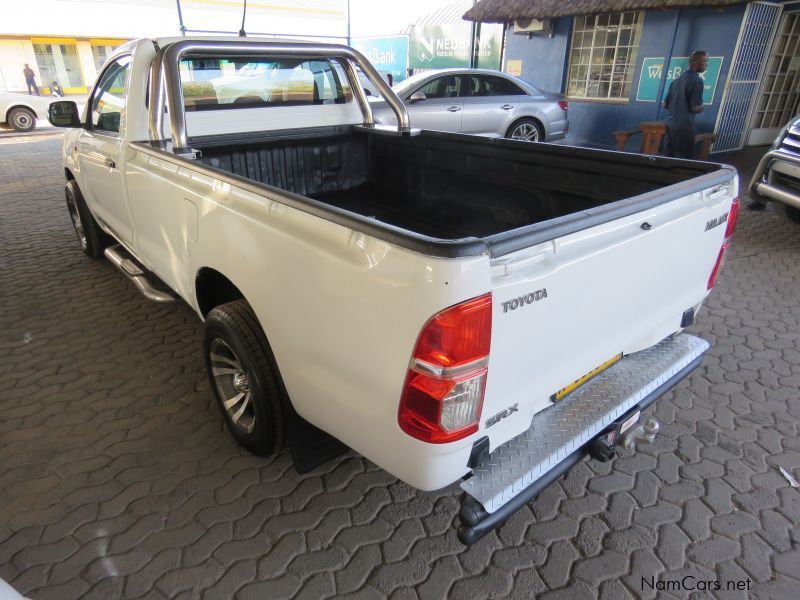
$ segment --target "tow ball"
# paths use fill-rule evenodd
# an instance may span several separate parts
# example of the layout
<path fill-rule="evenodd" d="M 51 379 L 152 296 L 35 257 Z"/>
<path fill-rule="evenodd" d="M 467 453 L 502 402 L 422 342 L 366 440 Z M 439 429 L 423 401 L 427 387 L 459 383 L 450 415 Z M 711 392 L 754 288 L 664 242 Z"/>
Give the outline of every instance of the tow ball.
<path fill-rule="evenodd" d="M 627 450 L 635 450 L 637 442 L 652 443 L 660 429 L 660 423 L 653 417 L 648 417 L 643 423 L 639 423 L 640 411 L 636 410 L 635 412 L 624 417 L 616 422 L 603 433 L 592 441 L 589 446 L 589 452 L 592 457 L 601 462 L 607 462 L 616 456 L 616 448 L 621 447 Z"/>

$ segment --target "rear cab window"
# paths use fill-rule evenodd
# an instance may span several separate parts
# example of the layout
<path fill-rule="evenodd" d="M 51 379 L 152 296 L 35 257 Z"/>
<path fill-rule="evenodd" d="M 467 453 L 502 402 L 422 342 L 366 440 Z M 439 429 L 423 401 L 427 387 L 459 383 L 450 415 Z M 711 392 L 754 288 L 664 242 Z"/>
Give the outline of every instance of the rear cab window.
<path fill-rule="evenodd" d="M 214 58 L 188 58 L 181 61 L 180 72 L 186 112 L 237 108 L 256 108 L 276 106 L 293 106 L 343 104 L 350 102 L 352 97 L 342 66 L 336 60 L 257 57 L 238 58 L 230 57 Z"/>

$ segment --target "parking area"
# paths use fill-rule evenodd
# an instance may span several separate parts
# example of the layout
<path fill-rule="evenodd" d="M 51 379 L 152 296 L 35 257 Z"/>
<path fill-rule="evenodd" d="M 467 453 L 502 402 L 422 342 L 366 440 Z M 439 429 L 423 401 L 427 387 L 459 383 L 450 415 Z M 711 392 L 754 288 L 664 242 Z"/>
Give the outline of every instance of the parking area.
<path fill-rule="evenodd" d="M 340 598 L 485 598 L 684 597 L 691 592 L 668 586 L 673 580 L 721 598 L 794 598 L 800 581 L 800 488 L 793 488 L 778 467 L 800 479 L 800 229 L 772 212 L 743 211 L 721 279 L 691 331 L 713 342 L 702 366 L 657 403 L 654 413 L 664 426 L 655 443 L 607 464 L 585 459 L 498 530 L 467 550 L 456 539 L 455 526 L 460 490 L 456 485 L 432 494 L 419 492 L 352 452 L 306 475 L 297 475 L 287 452 L 267 461 L 238 449 L 214 405 L 201 360 L 201 322 L 187 306 L 150 304 L 106 260 L 91 261 L 80 252 L 64 206 L 59 134 L 32 137 L 0 136 L 0 577 L 31 598 Z M 718 580 L 723 590 L 706 592 L 697 583 Z M 750 152 L 735 159 L 752 168 L 759 154 Z M 727 592 L 726 582 L 747 582 L 745 588 Z"/>

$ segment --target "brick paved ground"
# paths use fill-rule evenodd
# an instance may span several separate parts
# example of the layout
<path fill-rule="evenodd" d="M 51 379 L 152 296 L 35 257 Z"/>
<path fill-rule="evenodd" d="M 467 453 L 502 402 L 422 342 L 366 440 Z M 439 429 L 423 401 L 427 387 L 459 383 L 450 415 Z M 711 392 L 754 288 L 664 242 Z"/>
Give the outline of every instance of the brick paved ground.
<path fill-rule="evenodd" d="M 433 598 L 532 597 L 653 597 L 640 578 L 753 579 L 752 597 L 797 597 L 800 573 L 800 490 L 791 488 L 775 467 L 783 466 L 800 479 L 800 350 L 800 228 L 770 213 L 744 212 L 722 279 L 693 330 L 714 342 L 702 367 L 657 404 L 657 416 L 665 426 L 656 444 L 607 465 L 585 460 L 497 531 L 467 551 L 457 542 L 453 525 L 458 503 L 457 487 L 434 493 L 419 493 L 352 453 L 306 476 L 297 476 L 286 453 L 272 460 L 257 459 L 236 448 L 213 404 L 199 356 L 201 323 L 186 306 L 160 306 L 147 302 L 105 261 L 90 261 L 80 253 L 64 207 L 58 138 L 46 137 L 0 143 L 0 577 L 34 599 L 143 597 L 202 598 L 358 597 Z M 743 591 L 719 597 L 746 597 Z"/>

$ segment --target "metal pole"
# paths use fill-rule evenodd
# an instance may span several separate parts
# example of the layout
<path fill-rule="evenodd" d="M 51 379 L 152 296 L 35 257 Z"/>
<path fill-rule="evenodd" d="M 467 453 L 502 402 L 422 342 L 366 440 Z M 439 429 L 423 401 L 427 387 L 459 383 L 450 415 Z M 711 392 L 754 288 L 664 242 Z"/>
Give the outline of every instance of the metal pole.
<path fill-rule="evenodd" d="M 247 4 L 247 0 L 244 0 L 243 5 L 243 13 L 241 26 L 239 31 L 238 34 L 239 37 L 246 37 L 245 25 L 246 13 Z"/>
<path fill-rule="evenodd" d="M 347 45 L 351 47 L 351 13 L 350 0 L 348 0 L 346 5 L 347 9 L 347 19 L 346 23 L 347 27 Z"/>
<path fill-rule="evenodd" d="M 669 66 L 674 50 L 681 14 L 682 8 L 678 7 L 673 34 L 669 52 L 662 67 L 662 72 L 663 76 L 658 88 L 656 101 L 657 108 L 655 121 L 659 121 L 663 105 L 663 101 L 662 100 L 669 72 Z"/>
<path fill-rule="evenodd" d="M 185 36 L 187 30 L 183 22 L 180 0 L 176 0 L 177 9 L 179 21 L 179 26 L 181 33 L 182 36 Z"/>
<path fill-rule="evenodd" d="M 507 27 L 507 23 L 503 23 L 503 27 L 501 35 L 500 61 L 499 70 L 504 70 L 505 48 L 505 43 Z"/>
<path fill-rule="evenodd" d="M 475 47 L 476 36 L 478 35 L 478 24 L 476 21 L 472 21 L 471 30 L 470 58 L 470 68 L 475 68 L 476 64 L 475 55 L 476 48 Z M 477 4 L 477 0 L 473 0 L 473 7 Z"/>

